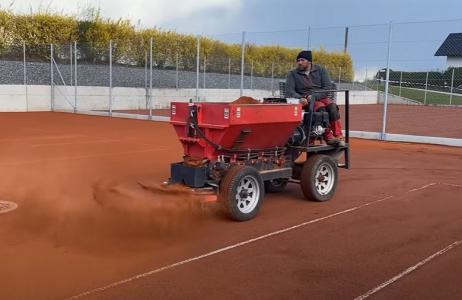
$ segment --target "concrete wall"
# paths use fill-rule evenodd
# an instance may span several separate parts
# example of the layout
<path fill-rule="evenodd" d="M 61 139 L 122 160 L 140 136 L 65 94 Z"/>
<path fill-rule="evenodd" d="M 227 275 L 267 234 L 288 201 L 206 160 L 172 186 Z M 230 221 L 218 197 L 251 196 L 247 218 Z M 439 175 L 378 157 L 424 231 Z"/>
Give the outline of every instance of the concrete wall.
<path fill-rule="evenodd" d="M 50 86 L 35 86 L 13 85 L 0 85 L 0 111 L 5 112 L 41 111 L 51 111 L 50 96 L 51 91 Z"/>
<path fill-rule="evenodd" d="M 113 101 L 112 106 L 112 110 L 129 110 L 146 109 L 148 102 L 146 96 L 145 89 L 141 88 L 123 88 L 117 87 L 112 90 Z M 79 87 L 78 90 L 77 104 L 78 110 L 105 110 L 109 109 L 109 89 L 102 87 Z M 181 101 L 185 102 L 195 98 L 196 89 L 153 89 L 152 94 L 153 108 L 164 108 L 169 106 L 170 102 L 175 101 Z M 218 102 L 229 102 L 239 98 L 240 89 L 204 89 L 199 92 L 199 101 Z M 55 109 L 72 109 L 74 101 L 74 89 L 70 87 L 55 87 Z M 244 95 L 260 99 L 270 96 L 270 92 L 265 90 L 245 90 Z"/>
<path fill-rule="evenodd" d="M 354 105 L 363 104 L 377 104 L 378 102 L 378 95 L 377 91 L 350 91 L 350 104 Z M 345 94 L 344 92 L 340 92 L 338 93 L 337 94 L 337 104 L 342 105 L 346 104 L 345 103 Z"/>
<path fill-rule="evenodd" d="M 51 111 L 51 88 L 47 85 L 0 85 L 0 111 L 6 112 L 37 111 Z M 109 89 L 106 87 L 101 87 L 79 86 L 77 90 L 77 107 L 79 111 L 96 110 L 109 110 Z M 146 92 L 144 88 L 125 88 L 117 87 L 112 89 L 113 103 L 112 110 L 124 110 L 145 109 L 147 101 L 146 96 Z M 171 101 L 188 101 L 195 98 L 195 89 L 153 89 L 153 108 L 167 107 Z M 220 102 L 225 102 L 232 101 L 238 98 L 240 93 L 239 89 L 200 89 L 199 96 L 201 101 Z M 54 105 L 55 109 L 64 110 L 69 110 L 73 109 L 75 99 L 73 87 L 55 86 L 54 91 Z M 377 91 L 350 91 L 350 104 L 377 104 Z M 245 90 L 244 95 L 260 99 L 271 96 L 271 92 L 267 90 Z M 344 104 L 344 93 L 339 93 L 337 103 Z"/>
<path fill-rule="evenodd" d="M 388 94 L 388 104 L 397 104 L 416 105 L 423 105 L 422 103 L 415 100 L 410 99 L 391 94 Z M 385 93 L 381 92 L 379 92 L 378 95 L 378 104 L 383 104 L 384 102 L 385 97 Z"/>

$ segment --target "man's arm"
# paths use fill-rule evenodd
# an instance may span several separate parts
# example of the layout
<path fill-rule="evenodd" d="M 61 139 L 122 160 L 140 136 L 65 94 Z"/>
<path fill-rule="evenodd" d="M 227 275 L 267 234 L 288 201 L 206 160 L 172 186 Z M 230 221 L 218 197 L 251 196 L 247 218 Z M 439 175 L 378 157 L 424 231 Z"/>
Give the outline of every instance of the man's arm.
<path fill-rule="evenodd" d="M 321 79 L 321 90 L 330 90 L 331 88 L 331 81 L 330 77 L 326 68 L 322 67 L 321 67 L 320 71 Z M 323 92 L 319 93 L 314 93 L 313 95 L 313 99 L 316 100 L 322 99 L 328 97 L 328 92 Z"/>
<path fill-rule="evenodd" d="M 293 76 L 292 72 L 289 72 L 286 79 L 285 89 L 286 97 L 289 98 L 302 98 L 302 95 L 298 94 L 295 89 L 295 80 Z"/>

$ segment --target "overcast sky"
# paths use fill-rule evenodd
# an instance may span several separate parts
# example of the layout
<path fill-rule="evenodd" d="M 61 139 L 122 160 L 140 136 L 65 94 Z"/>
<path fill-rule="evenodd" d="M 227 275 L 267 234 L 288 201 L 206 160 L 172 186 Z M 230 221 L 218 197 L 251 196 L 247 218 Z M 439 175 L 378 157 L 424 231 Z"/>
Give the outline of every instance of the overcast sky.
<path fill-rule="evenodd" d="M 228 0 L 132 0 L 128 1 L 112 0 L 81 1 L 77 0 L 0 0 L 0 8 L 10 8 L 14 11 L 25 13 L 42 9 L 74 15 L 78 15 L 89 4 L 100 9 L 102 16 L 115 19 L 127 18 L 144 27 L 159 27 L 185 33 L 206 34 L 228 41 L 240 42 L 240 32 L 247 31 L 247 40 L 261 44 L 280 44 L 285 46 L 306 48 L 308 43 L 306 27 L 314 27 L 311 34 L 311 46 L 315 48 L 323 47 L 329 50 L 339 50 L 343 49 L 344 25 L 350 25 L 350 42 L 349 49 L 354 59 L 357 76 L 363 76 L 367 67 L 372 75 L 373 70 L 383 66 L 386 60 L 386 43 L 388 32 L 387 25 L 364 27 L 354 27 L 355 25 L 372 24 L 385 24 L 389 22 L 410 22 L 428 20 L 441 20 L 462 18 L 462 0 L 441 0 L 437 1 L 419 0 L 361 0 Z M 437 58 L 432 55 L 450 32 L 462 32 L 462 21 L 453 22 L 414 24 L 394 24 L 393 35 L 394 46 L 392 50 L 393 67 L 410 69 L 445 68 L 445 58 Z M 290 30 L 299 29 L 301 31 L 272 33 L 251 33 L 253 32 Z M 224 33 L 237 33 L 229 35 L 214 35 Z M 320 27 L 337 27 L 328 29 L 320 29 Z"/>

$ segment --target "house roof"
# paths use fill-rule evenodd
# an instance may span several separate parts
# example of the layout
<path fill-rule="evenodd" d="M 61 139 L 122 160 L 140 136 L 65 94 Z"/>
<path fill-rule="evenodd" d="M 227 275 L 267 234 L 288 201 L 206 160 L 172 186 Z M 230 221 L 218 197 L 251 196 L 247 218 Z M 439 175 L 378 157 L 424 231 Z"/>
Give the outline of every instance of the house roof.
<path fill-rule="evenodd" d="M 434 56 L 462 56 L 462 33 L 450 33 L 446 39 L 436 52 Z"/>

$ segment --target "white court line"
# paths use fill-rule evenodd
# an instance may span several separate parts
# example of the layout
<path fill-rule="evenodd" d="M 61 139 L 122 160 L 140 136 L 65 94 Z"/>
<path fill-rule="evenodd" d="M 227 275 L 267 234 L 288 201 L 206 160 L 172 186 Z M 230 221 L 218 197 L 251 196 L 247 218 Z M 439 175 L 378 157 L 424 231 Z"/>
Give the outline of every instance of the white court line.
<path fill-rule="evenodd" d="M 437 184 L 436 182 L 432 183 L 431 183 L 418 188 L 415 188 L 408 191 L 409 192 L 413 192 L 417 191 L 422 190 L 431 186 L 433 186 Z"/>
<path fill-rule="evenodd" d="M 3 208 L 3 209 L 0 210 L 0 214 L 5 213 L 11 212 L 12 211 L 18 208 L 18 204 L 14 202 L 8 201 L 6 201 L 0 200 L 0 207 L 1 209 L 3 205 Z M 6 206 L 8 208 L 4 208 Z"/>
<path fill-rule="evenodd" d="M 140 274 L 105 286 L 84 292 L 78 295 L 67 298 L 65 300 L 77 299 L 94 293 L 103 291 L 144 277 L 170 269 L 217 254 L 261 240 L 293 230 L 302 227 L 328 219 L 340 215 L 355 211 L 364 207 L 390 199 L 395 196 L 389 196 L 384 198 L 377 200 L 358 206 L 348 209 L 323 217 L 311 220 L 303 223 L 279 230 L 254 238 L 228 246 L 188 259 L 169 265 Z"/>
<path fill-rule="evenodd" d="M 408 268 L 404 271 L 398 274 L 392 278 L 384 282 L 373 289 L 370 290 L 364 294 L 353 299 L 355 300 L 361 300 L 367 298 L 383 289 L 384 288 L 400 279 L 414 271 L 432 260 L 441 255 L 462 244 L 462 240 L 458 240 L 441 250 L 424 259 L 413 266 Z"/>
<path fill-rule="evenodd" d="M 233 249 L 265 239 L 315 223 L 341 215 L 353 212 L 362 208 L 388 200 L 395 197 L 393 194 L 384 198 L 372 201 L 364 204 L 322 217 L 308 221 L 260 236 L 215 250 L 198 256 L 187 259 L 168 265 L 143 273 L 131 277 L 126 279 L 115 282 L 105 286 L 89 290 L 68 298 L 64 300 L 72 300 L 81 298 L 95 293 L 104 291 L 151 275 L 167 270 L 189 263 L 196 261 L 221 253 L 229 251 Z M 422 190 L 437 183 L 431 183 L 415 189 L 413 189 L 407 192 L 408 193 L 415 190 Z"/>
<path fill-rule="evenodd" d="M 462 185 L 453 184 L 447 183 L 439 183 L 447 186 L 448 186 L 460 188 L 462 188 Z"/>

